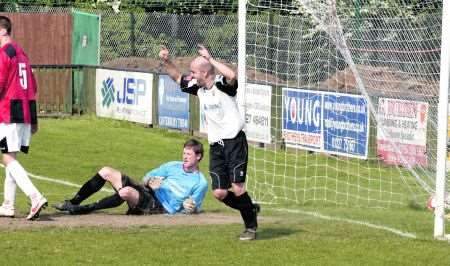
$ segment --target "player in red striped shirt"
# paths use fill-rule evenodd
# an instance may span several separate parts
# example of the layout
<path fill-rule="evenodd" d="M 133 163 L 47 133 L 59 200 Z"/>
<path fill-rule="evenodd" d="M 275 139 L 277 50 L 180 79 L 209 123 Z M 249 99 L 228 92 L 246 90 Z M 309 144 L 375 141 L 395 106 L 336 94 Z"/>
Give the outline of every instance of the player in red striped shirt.
<path fill-rule="evenodd" d="M 33 220 L 39 217 L 40 211 L 47 206 L 47 199 L 38 191 L 29 178 L 27 173 L 20 163 L 16 159 L 16 153 L 21 152 L 28 153 L 31 135 L 37 132 L 38 128 L 37 123 L 36 100 L 37 85 L 27 56 L 19 45 L 10 37 L 12 26 L 10 19 L 4 16 L 0 16 L 0 149 L 2 153 L 2 161 L 5 167 L 4 201 L 0 208 L 0 216 L 14 217 L 15 211 L 14 206 L 17 186 L 30 198 L 31 202 L 30 212 L 26 219 Z"/>

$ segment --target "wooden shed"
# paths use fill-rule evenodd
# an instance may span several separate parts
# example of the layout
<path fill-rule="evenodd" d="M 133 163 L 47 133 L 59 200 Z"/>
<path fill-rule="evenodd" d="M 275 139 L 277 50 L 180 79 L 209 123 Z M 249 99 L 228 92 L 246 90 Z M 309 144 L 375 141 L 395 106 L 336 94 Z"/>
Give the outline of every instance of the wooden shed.
<path fill-rule="evenodd" d="M 60 65 L 71 64 L 72 36 L 72 31 L 73 19 L 71 13 L 0 13 L 2 15 L 9 17 L 12 22 L 12 38 L 19 43 L 30 58 L 31 65 Z"/>

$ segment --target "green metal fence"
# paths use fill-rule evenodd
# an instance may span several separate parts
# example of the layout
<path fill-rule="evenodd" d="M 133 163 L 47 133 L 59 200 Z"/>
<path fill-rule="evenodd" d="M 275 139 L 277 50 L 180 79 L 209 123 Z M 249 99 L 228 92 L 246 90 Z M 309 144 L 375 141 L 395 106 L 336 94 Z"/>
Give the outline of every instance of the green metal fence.
<path fill-rule="evenodd" d="M 50 115 L 54 116 L 61 115 L 81 114 L 95 112 L 95 73 L 96 67 L 81 65 L 34 65 L 33 70 L 37 80 L 38 86 L 38 111 L 41 116 Z"/>

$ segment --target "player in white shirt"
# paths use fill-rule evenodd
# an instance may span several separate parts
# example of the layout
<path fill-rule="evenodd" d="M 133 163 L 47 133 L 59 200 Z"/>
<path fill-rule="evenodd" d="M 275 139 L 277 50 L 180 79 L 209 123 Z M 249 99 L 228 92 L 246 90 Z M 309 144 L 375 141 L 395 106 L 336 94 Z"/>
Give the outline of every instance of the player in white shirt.
<path fill-rule="evenodd" d="M 205 115 L 208 133 L 208 139 L 210 146 L 210 172 L 214 197 L 221 201 L 230 207 L 239 210 L 244 221 L 245 230 L 240 236 L 240 240 L 252 240 L 256 238 L 257 220 L 257 213 L 259 209 L 259 205 L 253 203 L 246 190 L 245 185 L 248 157 L 248 147 L 246 137 L 243 131 L 244 122 L 240 116 L 236 100 L 238 86 L 235 72 L 224 64 L 214 59 L 204 46 L 199 45 L 199 56 L 190 63 L 190 74 L 182 75 L 169 57 L 169 50 L 163 46 L 159 54 L 163 62 L 167 72 L 181 87 L 182 91 L 198 96 L 201 108 Z M 220 73 L 216 76 L 216 71 Z"/>

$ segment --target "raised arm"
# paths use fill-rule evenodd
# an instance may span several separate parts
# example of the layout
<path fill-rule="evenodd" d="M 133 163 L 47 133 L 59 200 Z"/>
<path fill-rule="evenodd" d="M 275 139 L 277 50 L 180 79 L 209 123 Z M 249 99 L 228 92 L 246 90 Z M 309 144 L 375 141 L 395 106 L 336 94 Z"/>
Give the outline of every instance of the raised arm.
<path fill-rule="evenodd" d="M 164 64 L 166 70 L 169 75 L 176 83 L 180 84 L 182 75 L 181 74 L 181 73 L 173 62 L 170 60 L 169 51 L 165 46 L 161 46 L 161 51 L 160 49 L 159 56 L 160 58 Z"/>
<path fill-rule="evenodd" d="M 206 48 L 202 45 L 198 45 L 198 50 L 199 54 L 210 62 L 218 72 L 219 72 L 225 77 L 228 84 L 233 85 L 235 84 L 237 77 L 235 71 L 234 71 L 229 67 L 222 63 L 214 59 Z"/>

